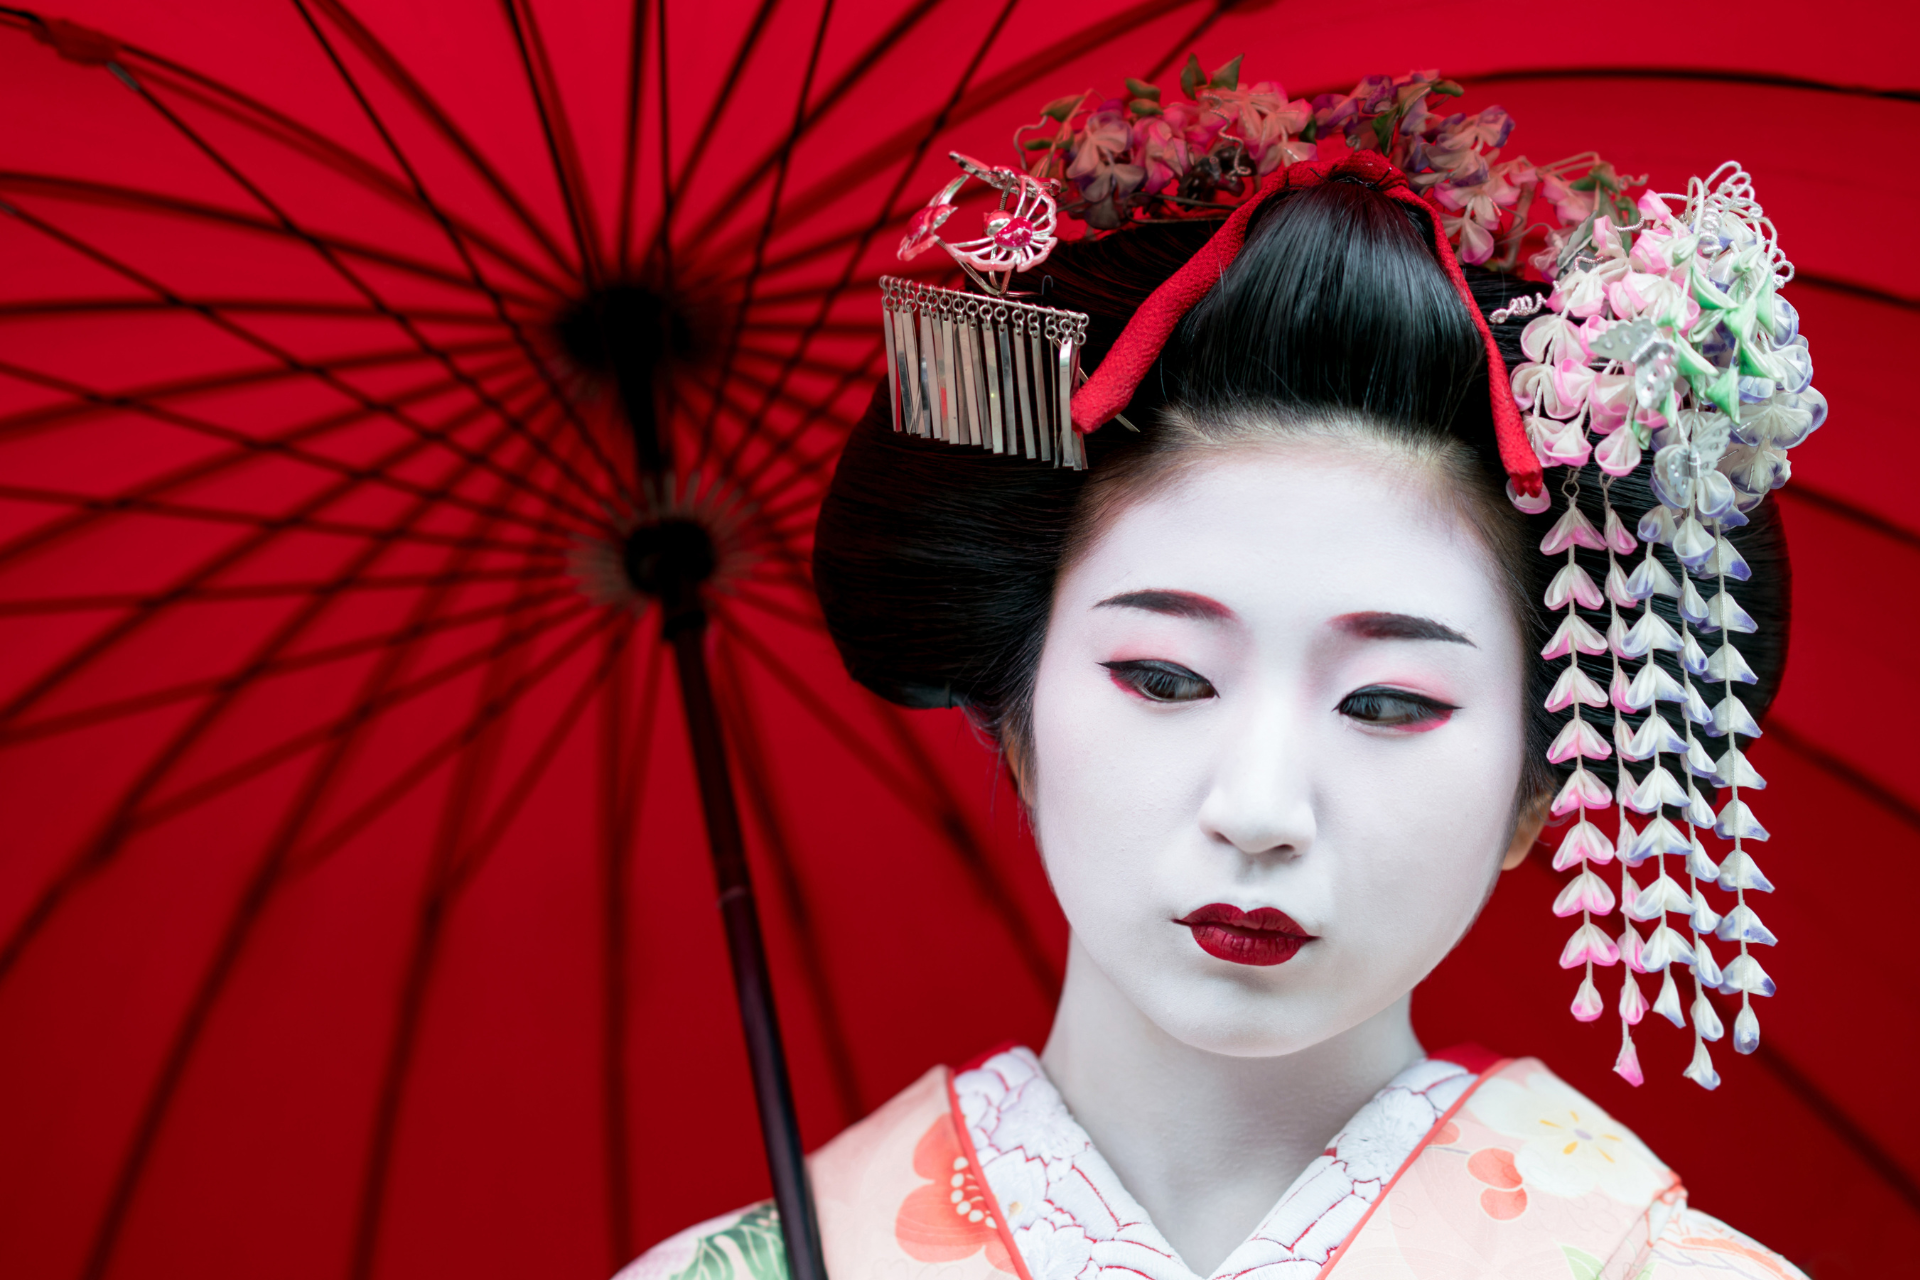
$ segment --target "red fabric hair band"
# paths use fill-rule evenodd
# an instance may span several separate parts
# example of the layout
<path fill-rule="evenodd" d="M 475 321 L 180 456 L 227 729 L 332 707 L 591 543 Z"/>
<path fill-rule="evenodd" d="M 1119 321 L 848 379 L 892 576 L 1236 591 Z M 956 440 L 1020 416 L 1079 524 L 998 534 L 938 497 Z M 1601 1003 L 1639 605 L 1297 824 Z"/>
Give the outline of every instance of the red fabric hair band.
<path fill-rule="evenodd" d="M 1084 434 L 1093 431 L 1124 409 L 1184 315 L 1217 283 L 1244 244 L 1247 225 L 1255 209 L 1271 197 L 1343 177 L 1357 178 L 1386 196 L 1426 212 L 1432 224 L 1435 255 L 1472 317 L 1485 346 L 1493 418 L 1501 460 L 1516 493 L 1532 497 L 1543 490 L 1542 468 L 1531 446 L 1491 329 L 1474 299 L 1436 211 L 1413 190 L 1406 176 L 1376 151 L 1358 151 L 1334 160 L 1315 159 L 1275 170 L 1181 269 L 1163 283 L 1134 315 L 1095 373 L 1071 397 L 1073 426 Z"/>

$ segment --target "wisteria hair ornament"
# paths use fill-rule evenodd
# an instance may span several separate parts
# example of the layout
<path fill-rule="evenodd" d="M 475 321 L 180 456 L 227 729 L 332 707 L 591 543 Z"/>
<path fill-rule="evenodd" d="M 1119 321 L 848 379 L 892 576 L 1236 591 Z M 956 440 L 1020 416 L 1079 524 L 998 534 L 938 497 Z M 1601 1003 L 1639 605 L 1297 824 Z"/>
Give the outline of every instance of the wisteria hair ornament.
<path fill-rule="evenodd" d="M 1076 467 L 1086 465 L 1079 439 L 1123 411 L 1184 315 L 1220 280 L 1261 202 L 1323 181 L 1355 180 L 1431 214 L 1436 259 L 1468 307 L 1485 345 L 1495 430 L 1513 504 L 1534 516 L 1562 507 L 1539 549 L 1560 563 L 1543 602 L 1560 620 L 1540 657 L 1560 666 L 1545 708 L 1565 717 L 1546 754 L 1561 781 L 1550 807 L 1566 824 L 1552 865 L 1568 879 L 1553 911 L 1579 920 L 1559 963 L 1581 973 L 1571 1012 L 1589 1022 L 1607 1010 L 1596 971 L 1620 965 L 1618 1074 L 1642 1083 L 1633 1030 L 1650 1010 L 1693 1034 L 1688 1077 L 1709 1090 L 1720 1083 L 1708 1046 L 1727 1034 L 1709 991 L 1738 1001 L 1732 1047 L 1752 1053 L 1761 1036 L 1753 999 L 1775 991 L 1754 949 L 1776 943 L 1749 898 L 1773 890 L 1751 850 L 1768 836 L 1748 801 L 1765 783 L 1744 753 L 1761 729 L 1734 687 L 1757 679 L 1734 641 L 1757 627 L 1727 587 L 1753 572 L 1726 534 L 1790 474 L 1788 456 L 1827 416 L 1794 308 L 1779 293 L 1793 275 L 1743 169 L 1730 162 L 1678 194 L 1628 193 L 1645 179 L 1624 179 L 1591 152 L 1547 165 L 1501 156 L 1514 124 L 1499 107 L 1441 115 L 1433 106 L 1464 92 L 1434 72 L 1363 79 L 1350 94 L 1291 100 L 1275 82 L 1241 85 L 1238 58 L 1207 76 L 1192 59 L 1180 78 L 1185 100 L 1165 103 L 1159 87 L 1127 79 L 1125 96 L 1060 98 L 1014 138 L 1023 166 L 992 166 L 955 154 L 963 172 L 915 215 L 899 251 L 905 261 L 939 244 L 978 291 L 882 278 L 889 385 L 895 430 Z M 1063 214 L 1101 236 L 1138 221 L 1213 218 L 1214 236 L 1136 312 L 1090 379 L 1079 370 L 1088 317 L 1023 301 L 1013 284 L 1052 251 Z M 1513 270 L 1526 255 L 1541 287 L 1484 317 L 1468 290 L 1461 262 Z M 961 185 L 974 177 L 1000 193 L 979 237 L 944 239 Z M 1612 486 L 1641 475 L 1656 499 L 1648 511 L 1616 511 Z M 1519 323 L 1525 360 L 1508 375 L 1491 327 Z M 1583 507 L 1581 469 L 1593 463 L 1601 478 Z M 1581 666 L 1583 656 L 1611 675 L 1605 688 Z M 1612 836 L 1588 816 L 1613 810 Z M 1611 786 L 1595 762 L 1618 762 Z M 1677 625 L 1654 606 L 1671 599 Z M 1599 870 L 1618 860 L 1613 884 Z"/>

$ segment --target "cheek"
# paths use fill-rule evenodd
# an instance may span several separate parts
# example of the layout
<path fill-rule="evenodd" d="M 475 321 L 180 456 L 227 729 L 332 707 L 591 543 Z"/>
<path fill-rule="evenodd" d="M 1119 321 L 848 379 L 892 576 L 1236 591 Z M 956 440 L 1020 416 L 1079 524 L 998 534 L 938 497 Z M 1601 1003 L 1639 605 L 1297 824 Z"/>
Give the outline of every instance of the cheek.
<path fill-rule="evenodd" d="M 1352 853 L 1340 915 L 1385 946 L 1409 946 L 1422 951 L 1451 945 L 1479 907 L 1510 835 L 1523 745 L 1517 699 L 1499 714 L 1461 715 L 1445 728 L 1398 743 L 1392 760 L 1346 761 L 1346 778 L 1338 804 L 1343 818 L 1340 845 Z"/>
<path fill-rule="evenodd" d="M 1150 898 L 1158 851 L 1166 848 L 1183 817 L 1193 754 L 1179 751 L 1180 734 L 1166 732 L 1165 720 L 1114 687 L 1109 675 L 1090 660 L 1060 654 L 1050 644 L 1036 674 L 1032 722 L 1034 779 L 1030 794 L 1037 841 L 1062 905 L 1077 929 L 1095 924 L 1089 915 L 1140 910 Z"/>

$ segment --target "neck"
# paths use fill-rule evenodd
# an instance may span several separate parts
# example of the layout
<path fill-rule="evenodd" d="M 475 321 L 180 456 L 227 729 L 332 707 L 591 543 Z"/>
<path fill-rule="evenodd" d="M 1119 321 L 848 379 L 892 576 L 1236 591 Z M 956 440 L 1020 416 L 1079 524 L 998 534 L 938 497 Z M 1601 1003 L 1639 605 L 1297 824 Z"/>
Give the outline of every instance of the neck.
<path fill-rule="evenodd" d="M 1088 957 L 1075 938 L 1071 943 L 1062 999 L 1041 1061 L 1078 1122 L 1187 1265 L 1199 1276 L 1208 1276 L 1253 1230 L 1291 1184 L 1361 1106 L 1400 1072 L 1424 1055 L 1411 1029 L 1408 996 L 1347 1031 L 1293 1054 L 1273 1057 L 1237 1057 L 1207 1052 L 1175 1040 L 1144 1016 Z"/>

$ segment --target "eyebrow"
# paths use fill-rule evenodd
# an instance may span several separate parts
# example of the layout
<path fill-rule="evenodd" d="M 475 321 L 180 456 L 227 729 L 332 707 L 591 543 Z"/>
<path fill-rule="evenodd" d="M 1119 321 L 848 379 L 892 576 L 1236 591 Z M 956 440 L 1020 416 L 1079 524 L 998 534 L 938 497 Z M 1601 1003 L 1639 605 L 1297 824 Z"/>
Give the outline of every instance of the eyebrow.
<path fill-rule="evenodd" d="M 1208 621 L 1228 620 L 1235 616 L 1231 609 L 1210 597 L 1189 592 L 1170 590 L 1144 590 L 1115 595 L 1096 603 L 1095 608 L 1117 607 L 1132 608 L 1165 615 Z"/>
<path fill-rule="evenodd" d="M 1350 635 L 1363 639 L 1440 641 L 1477 647 L 1463 634 L 1434 620 L 1425 617 L 1388 612 L 1361 612 L 1339 616 L 1333 620 L 1333 625 Z"/>

